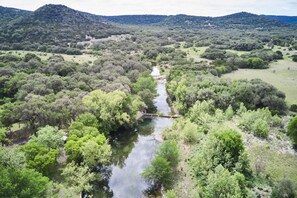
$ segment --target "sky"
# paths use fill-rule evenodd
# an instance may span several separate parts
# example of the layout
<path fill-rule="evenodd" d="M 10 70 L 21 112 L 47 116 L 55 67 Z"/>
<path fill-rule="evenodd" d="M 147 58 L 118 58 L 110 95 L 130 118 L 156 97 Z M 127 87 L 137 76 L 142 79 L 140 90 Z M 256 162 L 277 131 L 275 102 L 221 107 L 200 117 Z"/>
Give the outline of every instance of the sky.
<path fill-rule="evenodd" d="M 297 16 L 297 0 L 0 0 L 0 5 L 2 6 L 11 7 L 33 11 L 46 4 L 62 4 L 74 9 L 100 15 L 112 15 L 135 14 L 158 14 L 167 15 L 184 14 L 200 16 L 221 16 L 238 12 L 245 11 L 257 14 L 282 15 Z"/>

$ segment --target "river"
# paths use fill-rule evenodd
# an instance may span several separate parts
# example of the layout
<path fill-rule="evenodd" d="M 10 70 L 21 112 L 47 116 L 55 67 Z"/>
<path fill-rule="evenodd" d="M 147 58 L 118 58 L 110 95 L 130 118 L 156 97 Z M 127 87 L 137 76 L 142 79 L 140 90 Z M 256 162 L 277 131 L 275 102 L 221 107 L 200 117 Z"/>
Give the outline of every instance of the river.
<path fill-rule="evenodd" d="M 106 172 L 105 176 L 106 180 L 104 184 L 100 185 L 100 189 L 95 189 L 94 197 L 134 198 L 139 198 L 144 197 L 148 194 L 150 194 L 150 184 L 145 181 L 141 175 L 143 171 L 150 163 L 154 156 L 160 142 L 161 133 L 164 128 L 171 126 L 173 120 L 169 118 L 151 118 L 149 119 L 144 119 L 134 131 L 117 132 L 111 139 L 113 140 L 111 143 L 113 153 L 112 156 L 112 165 L 106 168 L 105 172 Z M 166 87 L 166 80 L 158 80 L 157 91 L 158 95 L 154 101 L 157 111 L 166 114 L 170 114 L 170 108 L 166 101 L 167 96 Z M 160 72 L 158 68 L 154 66 L 152 73 L 152 77 L 160 77 Z"/>

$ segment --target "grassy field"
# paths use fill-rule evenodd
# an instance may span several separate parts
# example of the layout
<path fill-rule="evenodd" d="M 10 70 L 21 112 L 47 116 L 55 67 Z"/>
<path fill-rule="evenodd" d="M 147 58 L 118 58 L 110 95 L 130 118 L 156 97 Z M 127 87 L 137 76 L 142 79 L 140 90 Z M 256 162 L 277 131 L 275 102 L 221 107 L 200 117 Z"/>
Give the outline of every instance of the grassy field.
<path fill-rule="evenodd" d="M 241 56 L 241 55 L 249 53 L 250 52 L 244 51 L 230 50 L 225 50 L 228 52 L 236 54 L 239 56 Z"/>
<path fill-rule="evenodd" d="M 57 55 L 62 55 L 66 61 L 71 61 L 81 63 L 92 62 L 96 60 L 97 59 L 96 55 L 89 54 L 77 55 L 73 55 L 59 54 Z M 16 50 L 12 50 L 10 51 L 0 51 L 0 53 L 9 53 L 15 55 L 21 56 L 21 57 L 25 56 L 26 53 L 33 53 L 39 56 L 44 62 L 46 60 L 51 56 L 55 54 L 51 53 L 30 51 Z"/>
<path fill-rule="evenodd" d="M 285 59 L 271 64 L 269 69 L 262 70 L 248 69 L 240 69 L 234 72 L 227 74 L 223 75 L 223 78 L 235 80 L 242 79 L 253 79 L 258 78 L 263 80 L 264 81 L 273 85 L 280 90 L 286 94 L 286 100 L 288 104 L 297 104 L 297 63 L 290 61 L 292 60 Z"/>
<path fill-rule="evenodd" d="M 205 51 L 208 47 L 195 47 L 185 48 L 181 47 L 181 50 L 185 51 L 187 53 L 187 57 L 190 59 L 195 59 L 193 60 L 197 62 L 204 61 L 210 62 L 210 60 L 203 58 L 200 57 Z"/>
<path fill-rule="evenodd" d="M 249 157 L 251 161 L 251 167 L 255 172 L 255 164 L 260 163 L 262 164 L 264 174 L 269 176 L 273 181 L 279 181 L 283 179 L 284 178 L 288 178 L 293 182 L 295 187 L 297 186 L 297 158 L 296 154 L 285 153 L 281 154 L 276 152 L 273 148 L 270 148 L 268 144 L 254 144 L 254 145 L 248 148 Z"/>

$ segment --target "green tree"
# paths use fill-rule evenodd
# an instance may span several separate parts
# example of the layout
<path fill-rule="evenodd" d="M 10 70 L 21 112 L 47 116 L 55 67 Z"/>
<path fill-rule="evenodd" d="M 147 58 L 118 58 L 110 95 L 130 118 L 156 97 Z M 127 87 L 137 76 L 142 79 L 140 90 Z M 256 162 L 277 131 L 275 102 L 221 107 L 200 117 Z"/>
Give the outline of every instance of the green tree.
<path fill-rule="evenodd" d="M 156 89 L 157 85 L 156 81 L 154 80 L 152 76 L 148 75 L 144 76 L 142 76 L 137 79 L 137 80 L 133 85 L 133 91 L 136 93 L 138 93 L 145 90 L 149 90 L 152 93 L 156 93 Z"/>
<path fill-rule="evenodd" d="M 33 59 L 34 59 L 40 62 L 41 60 L 42 59 L 35 54 L 33 53 L 27 53 L 26 55 L 25 53 L 24 60 L 23 58 L 24 62 L 28 62 Z"/>
<path fill-rule="evenodd" d="M 73 121 L 75 122 L 72 122 L 69 128 L 69 136 L 84 137 L 82 136 L 89 135 L 96 136 L 100 134 L 100 133 L 97 128 L 96 128 L 92 126 L 87 126 L 83 124 L 84 123 L 77 121 Z"/>
<path fill-rule="evenodd" d="M 254 124 L 252 124 L 252 131 L 255 136 L 266 138 L 268 135 L 270 128 L 268 124 L 265 120 L 260 119 L 256 119 L 258 120 L 255 120 Z"/>
<path fill-rule="evenodd" d="M 84 114 L 80 114 L 77 120 L 77 121 L 82 123 L 84 125 L 90 127 L 94 127 L 98 129 L 100 128 L 100 124 L 97 119 L 95 115 L 91 113 L 82 113 Z"/>
<path fill-rule="evenodd" d="M 90 168 L 94 168 L 96 165 L 101 164 L 106 164 L 110 162 L 111 152 L 111 148 L 109 144 L 105 140 L 104 144 L 100 145 L 97 142 L 90 140 L 84 144 L 81 148 L 80 150 L 82 154 L 84 162 L 84 164 L 88 166 Z"/>
<path fill-rule="evenodd" d="M 156 156 L 152 161 L 150 165 L 146 168 L 142 174 L 144 177 L 144 178 L 153 183 L 159 186 L 163 185 L 166 187 L 171 185 L 172 181 L 172 170 L 170 166 L 170 164 L 167 160 L 160 156 Z"/>
<path fill-rule="evenodd" d="M 66 134 L 65 133 L 57 128 L 50 126 L 46 126 L 37 131 L 36 136 L 32 136 L 30 142 L 36 142 L 45 146 L 49 148 L 53 148 L 54 149 L 58 148 L 63 145 L 63 141 L 62 137 Z"/>
<path fill-rule="evenodd" d="M 211 171 L 208 176 L 207 180 L 207 184 L 205 188 L 205 197 L 210 198 L 215 198 L 213 197 L 220 198 L 240 198 L 244 196 L 244 193 L 242 192 L 240 182 L 244 181 L 244 177 L 241 173 L 236 173 L 233 175 L 226 169 L 222 166 L 220 165 L 215 168 L 214 172 Z"/>
<path fill-rule="evenodd" d="M 165 140 L 160 146 L 157 152 L 157 155 L 165 159 L 169 162 L 171 167 L 176 167 L 178 163 L 179 154 L 179 150 L 177 142 L 173 140 Z"/>
<path fill-rule="evenodd" d="M 62 174 L 65 178 L 67 185 L 68 186 L 74 188 L 74 190 L 76 193 L 80 193 L 83 191 L 89 192 L 92 190 L 92 186 L 90 183 L 95 180 L 95 174 L 90 172 L 89 168 L 86 166 L 78 166 L 73 162 L 68 164 L 67 164 L 62 173 Z"/>
<path fill-rule="evenodd" d="M 83 102 L 89 109 L 97 118 L 102 126 L 101 131 L 108 132 L 117 130 L 121 126 L 130 126 L 136 118 L 136 113 L 143 104 L 139 102 L 139 99 L 129 96 L 123 92 L 118 90 L 111 92 L 107 93 L 103 91 L 99 90 L 93 91 L 83 98 Z"/>
<path fill-rule="evenodd" d="M 294 144 L 297 144 L 297 116 L 296 116 L 292 118 L 291 119 L 288 124 L 287 128 L 289 137 L 293 140 Z"/>
<path fill-rule="evenodd" d="M 241 138 L 240 134 L 233 130 L 226 130 L 224 131 L 215 133 L 214 135 L 215 139 L 215 148 L 221 153 L 216 153 L 219 155 L 217 156 L 220 160 L 220 163 L 227 165 L 226 167 L 227 169 L 229 165 L 226 164 L 230 164 L 231 168 L 238 160 L 241 153 L 244 149 L 243 142 Z"/>
<path fill-rule="evenodd" d="M 201 136 L 201 134 L 198 128 L 197 124 L 194 123 L 187 120 L 184 125 L 182 130 L 180 132 L 180 136 L 186 144 L 187 143 L 197 143 L 199 140 Z"/>
<path fill-rule="evenodd" d="M 0 146 L 0 166 L 6 167 L 9 168 L 14 168 L 21 169 L 25 168 L 26 164 L 26 158 L 24 152 L 23 152 L 19 149 L 20 148 L 15 146 L 11 147 L 6 147 Z"/>
<path fill-rule="evenodd" d="M 239 133 L 238 133 L 232 129 L 224 129 L 226 130 L 216 132 L 212 135 L 204 142 L 199 146 L 198 152 L 196 152 L 191 160 L 191 164 L 195 172 L 197 177 L 203 183 L 207 182 L 206 181 L 208 171 L 213 171 L 218 165 L 222 165 L 226 169 L 231 172 L 235 170 L 239 171 L 247 176 L 250 176 L 250 171 L 249 162 L 244 149 L 243 142 Z"/>
<path fill-rule="evenodd" d="M 13 197 L 30 198 L 34 198 L 45 197 L 45 194 L 49 183 L 49 179 L 48 178 L 43 176 L 39 173 L 33 170 L 29 169 L 4 168 L 0 166 L 0 176 L 1 174 L 0 181 L 0 197 Z"/>
<path fill-rule="evenodd" d="M 69 139 L 65 145 L 66 151 L 66 152 L 69 156 L 69 160 L 74 160 L 77 162 L 84 162 L 85 163 L 92 168 L 98 163 L 100 163 L 105 164 L 109 162 L 111 154 L 111 148 L 107 140 L 104 135 L 100 134 L 96 136 L 89 135 L 85 135 L 81 137 L 74 136 L 70 136 Z"/>
<path fill-rule="evenodd" d="M 54 168 L 57 164 L 57 158 L 59 153 L 57 149 L 51 149 L 41 144 L 34 142 L 30 142 L 21 147 L 21 149 L 25 154 L 27 161 L 27 167 L 29 168 L 33 168 L 47 176 L 51 174 Z"/>

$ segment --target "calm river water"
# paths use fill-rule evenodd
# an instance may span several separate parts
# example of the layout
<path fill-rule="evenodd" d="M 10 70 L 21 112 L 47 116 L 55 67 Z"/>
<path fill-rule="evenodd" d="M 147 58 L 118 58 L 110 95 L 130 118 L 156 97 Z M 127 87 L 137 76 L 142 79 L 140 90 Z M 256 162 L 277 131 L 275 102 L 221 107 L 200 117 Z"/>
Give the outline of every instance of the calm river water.
<path fill-rule="evenodd" d="M 149 192 L 150 184 L 145 181 L 142 177 L 141 174 L 145 168 L 149 165 L 154 156 L 160 142 L 158 142 L 156 137 L 160 137 L 162 130 L 166 127 L 171 126 L 173 120 L 169 118 L 151 118 L 149 119 L 144 119 L 134 131 L 118 132 L 112 136 L 112 142 L 111 142 L 113 154 L 112 155 L 112 165 L 108 167 L 105 167 L 105 183 L 98 185 L 99 187 L 95 191 L 93 196 L 102 198 L 104 197 L 127 198 L 139 198 L 144 197 Z M 157 93 L 159 95 L 155 98 L 154 103 L 158 111 L 166 114 L 170 113 L 170 108 L 166 101 L 167 95 L 165 86 L 166 82 L 165 80 L 158 80 Z M 156 77 L 160 76 L 160 70 L 155 66 L 152 73 L 152 76 Z"/>

